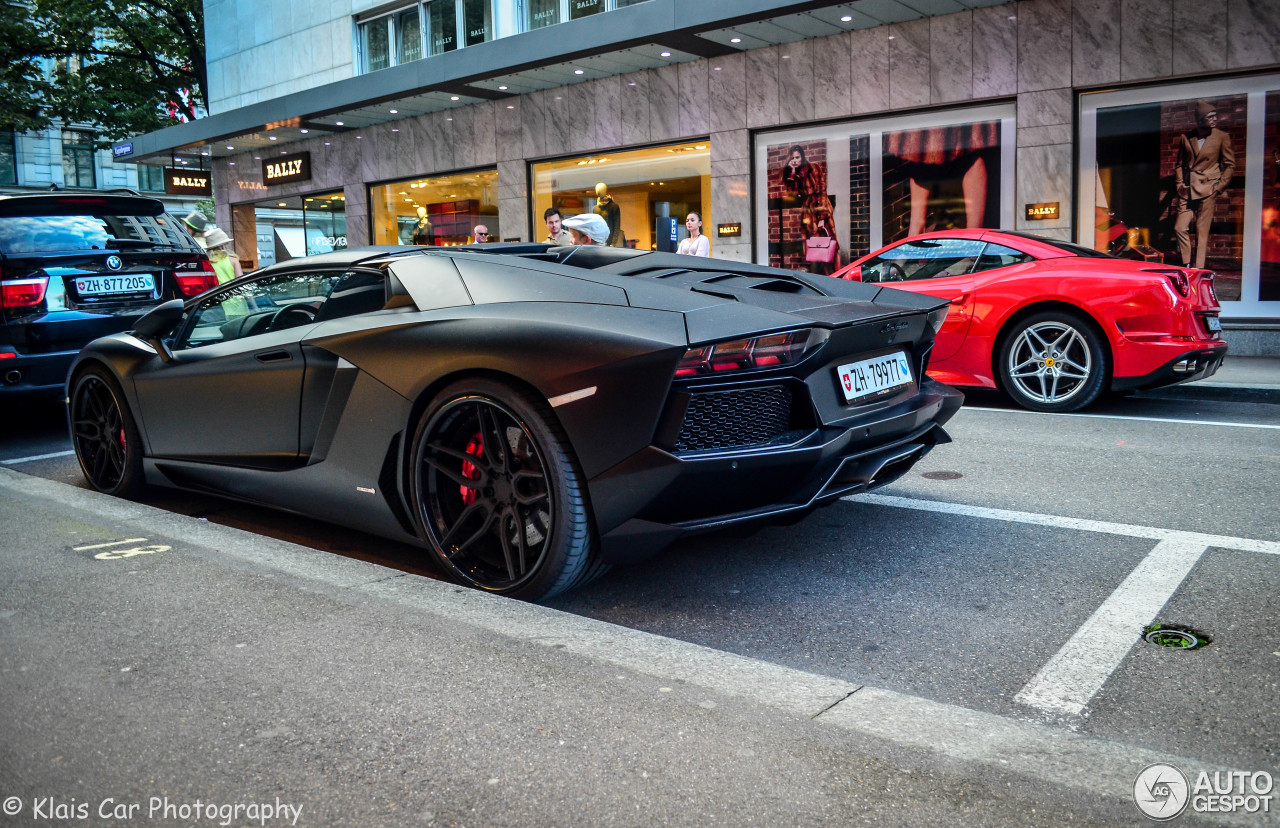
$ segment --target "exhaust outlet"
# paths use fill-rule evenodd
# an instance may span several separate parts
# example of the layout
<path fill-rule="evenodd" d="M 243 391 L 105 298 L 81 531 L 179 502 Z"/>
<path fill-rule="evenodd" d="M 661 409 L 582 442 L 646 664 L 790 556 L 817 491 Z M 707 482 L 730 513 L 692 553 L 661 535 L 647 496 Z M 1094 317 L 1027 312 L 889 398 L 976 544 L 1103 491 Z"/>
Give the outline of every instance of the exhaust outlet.
<path fill-rule="evenodd" d="M 22 371 L 14 369 L 7 372 L 4 376 L 5 383 L 12 385 L 16 384 L 22 380 Z"/>

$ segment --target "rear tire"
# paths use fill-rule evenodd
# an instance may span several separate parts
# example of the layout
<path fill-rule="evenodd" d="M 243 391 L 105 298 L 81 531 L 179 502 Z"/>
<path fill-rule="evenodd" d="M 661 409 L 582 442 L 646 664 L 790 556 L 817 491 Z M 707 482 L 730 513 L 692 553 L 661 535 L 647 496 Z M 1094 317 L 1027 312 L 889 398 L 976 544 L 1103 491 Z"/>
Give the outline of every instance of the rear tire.
<path fill-rule="evenodd" d="M 1015 402 L 1029 410 L 1052 413 L 1075 411 L 1093 403 L 1103 391 L 1109 372 L 1109 357 L 1101 334 L 1092 323 L 1075 314 L 1059 311 L 1047 311 L 1032 315 L 1018 323 L 1004 340 L 999 353 L 997 369 L 1004 389 Z"/>
<path fill-rule="evenodd" d="M 584 481 L 567 440 L 545 402 L 507 384 L 486 379 L 458 382 L 436 395 L 417 425 L 412 443 L 410 493 L 416 524 L 440 564 L 453 580 L 479 589 L 528 601 L 544 600 L 603 574 L 607 567 L 596 560 L 594 533 Z"/>
<path fill-rule="evenodd" d="M 143 489 L 142 442 L 135 422 L 116 379 L 104 368 L 91 365 L 76 375 L 69 398 L 73 446 L 82 471 L 91 486 L 99 492 L 127 498 L 136 497 Z"/>

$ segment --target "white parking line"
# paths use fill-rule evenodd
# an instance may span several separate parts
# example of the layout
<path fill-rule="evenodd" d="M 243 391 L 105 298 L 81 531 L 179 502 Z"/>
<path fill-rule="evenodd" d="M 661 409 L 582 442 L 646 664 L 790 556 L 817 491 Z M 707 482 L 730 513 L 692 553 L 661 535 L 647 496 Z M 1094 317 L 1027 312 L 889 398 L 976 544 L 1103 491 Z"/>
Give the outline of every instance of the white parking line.
<path fill-rule="evenodd" d="M 862 494 L 843 498 L 849 501 L 954 515 L 1158 540 L 1158 544 L 1015 697 L 1017 702 L 1053 713 L 1079 715 L 1118 667 L 1138 640 L 1141 630 L 1152 622 L 1209 547 L 1280 555 L 1280 543 L 1132 525 L 873 494 Z"/>
<path fill-rule="evenodd" d="M 1007 409 L 972 406 L 965 406 L 963 410 L 1016 414 L 1028 414 L 1044 416 L 1078 418 L 1089 418 L 1169 423 L 1189 425 L 1280 430 L 1280 425 L 1244 423 L 1221 421 L 1188 420 L 1184 419 L 1098 414 L 1037 412 L 1021 409 Z"/>
<path fill-rule="evenodd" d="M 10 459 L 0 461 L 0 465 L 12 465 L 41 460 L 50 459 L 74 455 L 74 449 L 66 451 L 26 457 Z"/>
<path fill-rule="evenodd" d="M 1014 697 L 1017 702 L 1048 711 L 1079 715 L 1123 661 L 1138 639 L 1138 633 L 1153 621 L 1207 549 L 1204 545 L 1174 540 L 1162 540 L 1025 687 Z"/>

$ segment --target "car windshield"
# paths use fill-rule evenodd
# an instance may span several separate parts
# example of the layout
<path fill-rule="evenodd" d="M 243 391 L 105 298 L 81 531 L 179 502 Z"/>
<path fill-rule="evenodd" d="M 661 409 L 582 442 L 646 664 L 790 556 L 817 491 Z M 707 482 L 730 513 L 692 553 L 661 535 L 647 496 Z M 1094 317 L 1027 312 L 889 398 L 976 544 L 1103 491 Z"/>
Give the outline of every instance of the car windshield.
<path fill-rule="evenodd" d="M 188 249 L 197 247 L 170 216 L 94 215 L 0 216 L 0 252 L 9 255 L 36 253 L 115 249 L 133 249 L 159 247 Z"/>
<path fill-rule="evenodd" d="M 1009 235 L 1030 239 L 1048 245 L 1055 247 L 1076 256 L 1094 258 L 1119 258 L 1108 253 L 1084 246 L 1030 233 L 1002 231 Z"/>

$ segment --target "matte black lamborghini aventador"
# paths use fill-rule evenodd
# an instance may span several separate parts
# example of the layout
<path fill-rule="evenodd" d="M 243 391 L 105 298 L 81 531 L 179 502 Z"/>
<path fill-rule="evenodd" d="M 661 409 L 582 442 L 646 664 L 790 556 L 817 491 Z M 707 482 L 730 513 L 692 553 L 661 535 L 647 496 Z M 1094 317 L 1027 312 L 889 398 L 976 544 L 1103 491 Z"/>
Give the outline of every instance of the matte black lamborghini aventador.
<path fill-rule="evenodd" d="M 426 547 L 453 579 L 482 589 L 536 601 L 585 582 L 615 563 L 642 559 L 682 534 L 743 522 L 793 519 L 819 505 L 893 481 L 947 436 L 940 426 L 958 410 L 962 395 L 925 377 L 929 349 L 947 311 L 946 301 L 871 285 L 713 259 L 608 248 L 495 245 L 479 248 L 368 248 L 293 260 L 262 270 L 187 301 L 174 300 L 143 317 L 133 332 L 98 339 L 82 350 L 68 377 L 68 402 L 73 444 L 86 478 L 99 491 L 130 497 L 145 483 L 209 492 L 310 515 Z"/>

